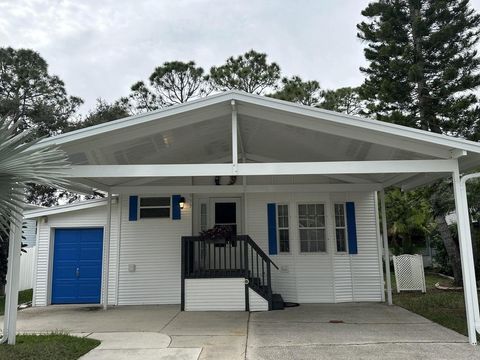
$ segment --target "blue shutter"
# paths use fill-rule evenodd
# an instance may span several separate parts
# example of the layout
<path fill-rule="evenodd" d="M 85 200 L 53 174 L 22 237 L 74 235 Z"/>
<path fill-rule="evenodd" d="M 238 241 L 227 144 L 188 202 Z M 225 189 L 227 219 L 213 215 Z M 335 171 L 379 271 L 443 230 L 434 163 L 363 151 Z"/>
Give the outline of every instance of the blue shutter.
<path fill-rule="evenodd" d="M 181 214 L 180 203 L 181 195 L 172 195 L 171 201 L 172 203 L 172 220 L 180 220 L 181 218 Z"/>
<path fill-rule="evenodd" d="M 277 242 L 276 209 L 276 204 L 274 203 L 269 203 L 268 205 L 267 203 L 268 225 L 268 237 L 269 251 L 269 255 L 276 255 L 277 253 Z"/>
<path fill-rule="evenodd" d="M 347 226 L 348 240 L 349 250 L 349 254 L 358 254 L 357 243 L 356 219 L 355 212 L 355 202 L 347 202 L 346 205 Z"/>
<path fill-rule="evenodd" d="M 138 207 L 138 196 L 134 195 L 129 197 L 129 221 L 137 221 Z"/>

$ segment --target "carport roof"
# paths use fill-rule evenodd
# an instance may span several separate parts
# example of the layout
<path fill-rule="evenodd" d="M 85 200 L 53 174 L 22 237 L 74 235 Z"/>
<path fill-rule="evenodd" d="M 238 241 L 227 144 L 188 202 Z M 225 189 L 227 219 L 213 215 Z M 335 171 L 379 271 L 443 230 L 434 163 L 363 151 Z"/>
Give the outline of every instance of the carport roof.
<path fill-rule="evenodd" d="M 467 171 L 480 165 L 480 144 L 463 139 L 419 130 L 398 125 L 296 104 L 271 98 L 234 91 L 228 91 L 156 111 L 129 117 L 45 139 L 35 146 L 57 145 L 67 152 L 73 165 L 208 164 L 230 163 L 232 159 L 232 103 L 238 115 L 238 157 L 246 162 L 261 163 L 300 163 L 414 160 L 436 160 L 458 159 L 461 171 Z M 368 182 L 387 183 L 391 185 L 404 185 L 408 183 L 417 186 L 439 177 L 439 173 L 427 175 L 422 173 L 399 177 L 386 176 L 377 173 L 374 177 L 366 167 L 363 178 Z"/>

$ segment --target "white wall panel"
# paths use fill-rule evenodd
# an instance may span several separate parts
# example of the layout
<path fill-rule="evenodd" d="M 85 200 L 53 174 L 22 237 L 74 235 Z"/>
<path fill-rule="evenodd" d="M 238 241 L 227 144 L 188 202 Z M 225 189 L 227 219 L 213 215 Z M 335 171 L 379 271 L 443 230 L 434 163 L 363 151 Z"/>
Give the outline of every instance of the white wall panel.
<path fill-rule="evenodd" d="M 185 311 L 245 311 L 245 278 L 217 278 L 213 279 L 185 279 Z M 256 302 L 255 305 L 260 306 L 260 302 Z"/>
<path fill-rule="evenodd" d="M 128 202 L 129 198 L 126 194 L 122 200 L 122 213 L 118 300 L 119 305 L 164 304 L 180 304 L 181 276 L 181 237 L 192 235 L 191 199 L 184 195 L 187 202 L 185 208 L 181 211 L 181 220 L 161 219 L 139 219 L 135 221 L 129 221 Z M 129 271 L 129 265 L 135 265 L 135 271 Z"/>
<path fill-rule="evenodd" d="M 249 307 L 250 311 L 255 311 L 253 312 L 260 311 L 268 311 L 268 301 L 258 294 L 253 290 L 249 287 Z"/>
<path fill-rule="evenodd" d="M 330 194 L 322 193 L 270 193 L 268 194 L 247 194 L 247 219 L 248 233 L 261 247 L 268 255 L 267 203 L 289 203 L 290 237 L 290 253 L 271 256 L 272 260 L 279 266 L 280 270 L 272 269 L 273 292 L 281 294 L 285 300 L 303 303 L 323 303 L 357 301 L 381 301 L 381 282 L 378 255 L 378 241 L 376 231 L 374 193 L 334 193 Z M 297 211 L 298 204 L 303 202 L 308 203 L 314 202 L 325 203 L 326 208 L 327 234 L 327 253 L 300 253 Z M 333 205 L 334 201 L 355 201 L 356 211 L 358 255 L 337 254 L 334 235 L 333 212 Z"/>
<path fill-rule="evenodd" d="M 92 227 L 105 227 L 106 223 L 106 206 L 101 206 L 83 210 L 67 212 L 48 216 L 47 221 L 40 219 L 37 249 L 37 263 L 35 277 L 35 282 L 33 302 L 33 306 L 44 306 L 48 304 L 50 300 L 51 282 L 51 272 L 54 253 L 53 255 L 54 228 L 61 228 Z M 118 218 L 117 213 L 118 209 L 118 205 L 112 205 L 112 231 L 111 235 L 109 285 L 108 294 L 109 304 L 114 304 L 115 299 L 116 269 L 116 249 L 118 242 Z"/>

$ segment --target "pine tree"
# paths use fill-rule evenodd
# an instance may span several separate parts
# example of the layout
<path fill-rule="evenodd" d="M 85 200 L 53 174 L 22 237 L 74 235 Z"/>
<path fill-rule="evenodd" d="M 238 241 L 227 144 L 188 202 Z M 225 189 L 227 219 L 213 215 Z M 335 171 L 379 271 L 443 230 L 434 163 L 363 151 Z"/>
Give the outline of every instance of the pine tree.
<path fill-rule="evenodd" d="M 480 17 L 469 5 L 469 0 L 379 0 L 368 5 L 362 14 L 369 19 L 357 25 L 359 31 L 358 36 L 367 44 L 364 52 L 369 65 L 361 70 L 367 77 L 361 89 L 362 96 L 370 100 L 369 111 L 377 116 L 379 120 L 388 121 L 439 133 L 446 133 L 474 139 L 479 138 L 478 120 L 480 113 L 477 97 L 473 91 L 480 85 L 480 59 L 475 48 L 478 41 Z"/>
<path fill-rule="evenodd" d="M 369 66 L 360 69 L 367 77 L 360 90 L 360 94 L 369 101 L 368 111 L 380 120 L 387 121 L 434 132 L 464 137 L 473 140 L 480 140 L 480 109 L 475 91 L 480 84 L 480 59 L 475 48 L 479 40 L 480 26 L 480 17 L 470 6 L 468 0 L 378 0 L 369 4 L 362 13 L 368 20 L 357 25 L 359 38 L 367 44 L 364 51 Z M 430 201 L 437 226 L 453 267 L 456 284 L 461 283 L 461 273 L 458 247 L 445 221 L 445 216 L 453 207 L 453 201 L 440 205 L 436 199 L 451 199 L 451 186 L 447 186 L 443 183 L 431 188 Z"/>

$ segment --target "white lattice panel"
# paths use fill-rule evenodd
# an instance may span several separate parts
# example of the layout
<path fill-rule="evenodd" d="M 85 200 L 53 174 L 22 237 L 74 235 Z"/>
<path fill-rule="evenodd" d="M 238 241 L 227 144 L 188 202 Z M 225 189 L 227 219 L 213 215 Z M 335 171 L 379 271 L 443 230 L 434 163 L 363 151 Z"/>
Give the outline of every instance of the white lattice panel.
<path fill-rule="evenodd" d="M 423 259 L 422 255 L 412 255 L 404 254 L 406 255 L 393 256 L 393 261 L 397 288 L 397 292 L 404 291 L 419 291 L 426 292 L 425 276 L 424 274 Z"/>

